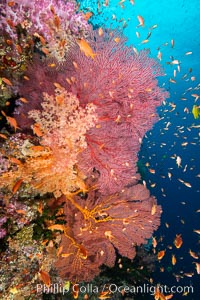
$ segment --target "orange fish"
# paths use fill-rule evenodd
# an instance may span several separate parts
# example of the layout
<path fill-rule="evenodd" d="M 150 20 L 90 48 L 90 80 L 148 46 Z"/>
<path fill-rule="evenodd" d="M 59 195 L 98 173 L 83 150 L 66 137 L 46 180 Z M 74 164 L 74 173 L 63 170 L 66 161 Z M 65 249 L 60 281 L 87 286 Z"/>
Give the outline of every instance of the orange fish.
<path fill-rule="evenodd" d="M 16 210 L 17 213 L 20 214 L 26 215 L 28 213 L 24 210 Z"/>
<path fill-rule="evenodd" d="M 182 246 L 183 242 L 181 235 L 182 234 L 176 234 L 176 236 L 174 240 L 174 244 L 176 248 L 180 248 Z"/>
<path fill-rule="evenodd" d="M 140 26 L 144 27 L 144 18 L 143 17 L 139 15 L 140 16 L 137 16 L 139 23 L 140 24 L 136 27 L 140 27 Z"/>
<path fill-rule="evenodd" d="M 6 42 L 9 46 L 13 44 L 12 40 L 7 39 Z"/>
<path fill-rule="evenodd" d="M 54 81 L 54 86 L 59 89 L 62 89 L 62 87 L 59 83 L 55 82 Z"/>
<path fill-rule="evenodd" d="M 103 36 L 104 33 L 102 28 L 100 27 L 98 30 L 98 32 L 99 36 Z"/>
<path fill-rule="evenodd" d="M 54 14 L 55 14 L 55 10 L 52 4 L 50 7 L 50 11 Z"/>
<path fill-rule="evenodd" d="M 44 36 L 43 38 L 40 34 L 39 37 L 40 41 L 43 46 L 47 43 L 46 42 L 44 38 Z"/>
<path fill-rule="evenodd" d="M 10 19 L 7 19 L 6 21 L 9 26 L 13 28 L 15 27 L 15 26 L 14 22 Z"/>
<path fill-rule="evenodd" d="M 121 42 L 120 41 L 120 39 L 121 38 L 118 37 L 114 38 L 114 41 L 117 43 Z"/>
<path fill-rule="evenodd" d="M 15 184 L 13 187 L 12 191 L 14 195 L 16 192 L 17 192 L 21 185 L 23 181 L 23 179 L 19 179 Z"/>
<path fill-rule="evenodd" d="M 172 265 L 175 265 L 176 263 L 176 258 L 174 254 L 172 254 Z"/>
<path fill-rule="evenodd" d="M 51 63 L 47 65 L 52 68 L 56 67 L 56 64 L 55 63 Z"/>
<path fill-rule="evenodd" d="M 44 151 L 45 149 L 45 147 L 40 145 L 36 145 L 38 146 L 31 146 L 30 149 L 34 151 Z"/>
<path fill-rule="evenodd" d="M 15 5 L 15 1 L 10 1 L 7 3 L 9 7 L 11 7 Z"/>
<path fill-rule="evenodd" d="M 158 51 L 157 57 L 161 62 L 162 58 L 162 52 L 160 51 Z"/>
<path fill-rule="evenodd" d="M 46 42 L 43 36 L 39 35 L 38 33 L 34 33 L 34 36 L 40 39 L 41 44 L 44 46 L 46 43 Z"/>
<path fill-rule="evenodd" d="M 61 24 L 60 19 L 56 14 L 54 17 L 54 24 L 58 30 L 60 27 L 60 22 Z"/>
<path fill-rule="evenodd" d="M 153 248 L 156 248 L 157 244 L 156 238 L 154 237 L 152 237 L 152 244 Z"/>
<path fill-rule="evenodd" d="M 78 64 L 74 61 L 73 60 L 73 64 L 76 70 L 77 68 L 78 70 Z"/>
<path fill-rule="evenodd" d="M 22 97 L 20 97 L 19 100 L 23 103 L 28 103 L 28 100 L 26 98 Z"/>
<path fill-rule="evenodd" d="M 89 20 L 93 15 L 93 13 L 91 12 L 86 12 L 84 16 L 85 20 Z"/>
<path fill-rule="evenodd" d="M 200 263 L 194 262 L 196 266 L 197 275 L 198 274 L 200 274 Z"/>
<path fill-rule="evenodd" d="M 151 210 L 151 215 L 154 215 L 155 214 L 157 209 L 157 205 L 155 204 L 153 204 Z"/>
<path fill-rule="evenodd" d="M 41 216 L 43 212 L 43 203 L 41 201 L 37 209 L 37 210 L 40 214 Z"/>
<path fill-rule="evenodd" d="M 160 260 L 164 257 L 165 253 L 166 250 L 162 250 L 158 252 L 157 256 L 158 260 Z"/>
<path fill-rule="evenodd" d="M 65 231 L 65 226 L 61 224 L 56 224 L 49 226 L 48 229 L 51 230 L 56 230 Z"/>
<path fill-rule="evenodd" d="M 18 53 L 21 54 L 23 53 L 22 47 L 18 44 L 16 44 L 16 48 Z"/>
<path fill-rule="evenodd" d="M 7 139 L 7 136 L 1 133 L 0 132 L 0 137 L 4 139 Z"/>
<path fill-rule="evenodd" d="M 23 76 L 24 80 L 30 81 L 29 80 L 31 79 L 27 76 L 25 75 Z"/>
<path fill-rule="evenodd" d="M 77 39 L 78 46 L 79 44 L 80 49 L 87 57 L 91 57 L 93 60 L 97 54 L 93 52 L 93 51 L 90 45 L 83 39 L 79 39 L 78 41 Z"/>
<path fill-rule="evenodd" d="M 154 295 L 154 299 L 157 300 L 166 300 L 165 296 L 160 292 L 159 287 L 160 286 L 156 287 L 156 289 Z"/>
<path fill-rule="evenodd" d="M 141 44 L 145 44 L 149 42 L 149 41 L 150 40 L 146 39 L 142 41 Z"/>
<path fill-rule="evenodd" d="M 62 252 L 61 257 L 66 258 L 70 257 L 68 256 L 75 254 L 73 253 L 63 253 Z"/>
<path fill-rule="evenodd" d="M 4 77 L 1 78 L 3 82 L 10 86 L 12 86 L 12 84 L 10 80 Z"/>
<path fill-rule="evenodd" d="M 43 136 L 43 134 L 41 130 L 40 125 L 37 123 L 36 123 L 32 126 L 33 132 L 33 133 L 39 137 Z"/>
<path fill-rule="evenodd" d="M 111 291 L 103 291 L 103 293 L 102 291 L 98 297 L 98 299 L 104 299 L 111 298 L 110 294 L 109 296 L 110 292 Z"/>
<path fill-rule="evenodd" d="M 7 116 L 4 111 L 1 111 L 2 115 L 4 116 L 11 127 L 14 127 L 15 132 L 17 128 L 19 129 L 18 125 L 17 127 L 17 123 L 15 119 L 15 118 Z"/>
<path fill-rule="evenodd" d="M 189 251 L 190 256 L 194 258 L 194 259 L 198 259 L 199 257 L 195 252 L 191 251 L 191 248 Z"/>
<path fill-rule="evenodd" d="M 50 287 L 51 283 L 50 277 L 48 273 L 42 270 L 39 271 L 40 277 L 40 278 L 47 287 Z"/>
<path fill-rule="evenodd" d="M 21 161 L 17 159 L 14 157 L 10 157 L 9 159 L 11 162 L 12 163 L 19 165 L 21 165 Z"/>
<path fill-rule="evenodd" d="M 170 82 L 175 84 L 176 82 L 174 79 L 170 78 L 169 81 Z"/>
<path fill-rule="evenodd" d="M 79 286 L 76 284 L 74 284 L 72 288 L 73 294 L 73 298 L 76 299 L 78 298 L 79 292 Z"/>
<path fill-rule="evenodd" d="M 63 245 L 59 247 L 56 254 L 57 256 L 58 258 L 62 252 L 63 248 Z"/>
<path fill-rule="evenodd" d="M 47 55 L 49 54 L 49 50 L 47 48 L 43 47 L 41 49 L 44 54 Z"/>

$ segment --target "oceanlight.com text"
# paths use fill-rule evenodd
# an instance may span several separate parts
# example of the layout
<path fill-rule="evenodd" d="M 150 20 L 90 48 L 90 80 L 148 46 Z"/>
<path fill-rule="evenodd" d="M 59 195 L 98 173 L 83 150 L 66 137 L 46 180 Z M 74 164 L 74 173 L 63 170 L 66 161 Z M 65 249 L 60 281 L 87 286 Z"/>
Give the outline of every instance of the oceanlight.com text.
<path fill-rule="evenodd" d="M 159 292 L 165 295 L 168 294 L 188 294 L 194 292 L 193 286 L 172 286 L 170 287 L 166 285 L 152 285 L 148 284 L 138 285 L 118 285 L 114 283 L 104 284 L 103 286 L 99 286 L 91 284 L 80 284 L 72 285 L 67 289 L 60 284 L 55 283 L 50 285 L 49 287 L 43 284 L 37 284 L 37 293 L 42 294 L 42 293 L 47 294 L 67 294 L 78 290 L 80 294 L 97 294 L 107 292 L 111 295 L 112 294 L 120 293 L 129 294 L 147 294 L 154 295 L 159 288 Z"/>

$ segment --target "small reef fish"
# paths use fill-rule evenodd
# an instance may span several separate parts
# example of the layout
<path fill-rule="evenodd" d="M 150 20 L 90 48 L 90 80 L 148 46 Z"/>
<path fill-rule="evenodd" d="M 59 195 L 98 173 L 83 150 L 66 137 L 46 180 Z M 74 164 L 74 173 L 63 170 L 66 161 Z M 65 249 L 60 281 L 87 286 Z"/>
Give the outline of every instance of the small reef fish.
<path fill-rule="evenodd" d="M 140 27 L 140 26 L 144 27 L 144 18 L 142 16 L 138 15 L 137 18 L 139 22 L 139 25 L 136 27 Z"/>
<path fill-rule="evenodd" d="M 32 126 L 33 133 L 39 137 L 43 136 L 42 130 L 41 129 L 40 124 L 36 123 Z"/>
<path fill-rule="evenodd" d="M 10 126 L 14 128 L 15 132 L 17 128 L 18 129 L 20 128 L 17 126 L 17 122 L 15 118 L 5 115 L 7 114 L 3 111 L 1 111 L 2 114 L 6 119 Z"/>
<path fill-rule="evenodd" d="M 77 39 L 78 46 L 79 44 L 80 49 L 87 57 L 91 57 L 93 60 L 97 54 L 93 52 L 93 51 L 90 45 L 83 39 L 79 39 L 78 41 Z"/>
<path fill-rule="evenodd" d="M 5 77 L 2 77 L 1 80 L 5 83 L 10 86 L 12 86 L 12 84 L 10 80 Z"/>
<path fill-rule="evenodd" d="M 172 265 L 175 265 L 176 263 L 176 258 L 174 254 L 172 254 Z"/>
<path fill-rule="evenodd" d="M 51 283 L 50 277 L 48 273 L 42 270 L 39 271 L 39 272 L 41 280 L 42 280 L 44 284 L 48 287 L 50 287 Z"/>
<path fill-rule="evenodd" d="M 200 112 L 199 106 L 195 105 L 193 105 L 192 112 L 192 113 L 194 117 L 194 119 L 195 119 L 199 118 Z"/>
<path fill-rule="evenodd" d="M 15 184 L 13 187 L 12 191 L 14 195 L 16 192 L 17 192 L 21 185 L 23 181 L 23 179 L 19 179 Z"/>
<path fill-rule="evenodd" d="M 188 182 L 186 182 L 179 178 L 178 180 L 187 187 L 190 188 L 193 186 Z"/>
<path fill-rule="evenodd" d="M 181 167 L 181 161 L 182 161 L 180 156 L 177 156 L 176 159 L 176 163 L 178 167 Z"/>
<path fill-rule="evenodd" d="M 193 262 L 196 266 L 197 275 L 198 274 L 200 274 L 200 263 L 194 262 Z"/>
<path fill-rule="evenodd" d="M 64 225 L 60 224 L 53 224 L 55 225 L 50 225 L 48 228 L 48 229 L 53 231 L 54 230 L 65 231 L 65 229 L 66 229 Z"/>
<path fill-rule="evenodd" d="M 191 251 L 191 248 L 189 251 L 190 256 L 194 258 L 194 259 L 198 259 L 199 257 L 195 252 Z"/>
<path fill-rule="evenodd" d="M 99 36 L 103 36 L 104 33 L 102 28 L 100 27 L 98 30 L 98 32 Z"/>
<path fill-rule="evenodd" d="M 176 234 L 176 236 L 174 240 L 174 244 L 177 249 L 178 249 L 182 246 L 183 242 L 181 234 Z"/>
<path fill-rule="evenodd" d="M 162 250 L 158 252 L 157 256 L 158 260 L 160 260 L 164 257 L 165 253 L 166 250 Z"/>
<path fill-rule="evenodd" d="M 157 56 L 157 57 L 161 62 L 162 58 L 162 53 L 159 49 Z"/>
<path fill-rule="evenodd" d="M 153 248 L 156 248 L 157 244 L 156 238 L 154 237 L 152 237 L 152 244 Z"/>
<path fill-rule="evenodd" d="M 86 12 L 84 16 L 85 20 L 89 21 L 88 20 L 93 16 L 93 13 L 91 12 Z"/>
<path fill-rule="evenodd" d="M 191 55 L 192 53 L 193 52 L 189 51 L 184 54 L 186 55 Z"/>

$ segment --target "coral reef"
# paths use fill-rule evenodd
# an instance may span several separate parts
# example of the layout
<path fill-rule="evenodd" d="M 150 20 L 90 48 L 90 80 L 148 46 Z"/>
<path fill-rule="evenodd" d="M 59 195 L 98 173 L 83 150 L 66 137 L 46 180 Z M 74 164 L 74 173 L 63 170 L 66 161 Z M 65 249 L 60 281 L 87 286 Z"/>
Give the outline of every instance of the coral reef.
<path fill-rule="evenodd" d="M 1 60 L 1 86 L 3 131 L 1 131 L 0 170 L 1 193 L 0 198 L 0 229 L 2 270 L 0 274 L 1 288 L 1 297 L 7 300 L 10 294 L 21 299 L 34 299 L 35 287 L 39 281 L 49 288 L 53 282 L 59 282 L 62 286 L 67 281 L 74 283 L 91 280 L 99 274 L 103 265 L 110 268 L 114 266 L 118 255 L 132 259 L 136 256 L 136 248 L 147 242 L 159 225 L 161 209 L 156 200 L 141 182 L 137 169 L 137 155 L 143 137 L 157 119 L 156 108 L 168 95 L 163 89 L 159 88 L 156 77 L 163 75 L 160 65 L 150 57 L 148 51 L 134 52 L 132 48 L 125 45 L 126 39 L 120 31 L 106 29 L 100 34 L 88 24 L 86 16 L 78 10 L 76 1 L 40 0 L 24 1 L 3 1 L 0 5 L 0 14 L 2 18 L 0 45 L 3 54 Z M 14 269 L 19 276 L 13 278 Z"/>
<path fill-rule="evenodd" d="M 129 48 L 124 45 L 126 39 L 117 31 L 111 32 L 107 30 L 103 36 L 99 36 L 97 30 L 91 35 L 89 40 L 90 44 L 97 54 L 94 60 L 86 56 L 77 45 L 72 47 L 69 51 L 62 72 L 55 69 L 53 74 L 49 67 L 43 67 L 43 64 L 36 58 L 34 64 L 29 67 L 27 74 L 32 80 L 28 82 L 24 80 L 20 92 L 28 100 L 30 104 L 20 106 L 16 111 L 16 117 L 19 122 L 19 127 L 26 128 L 32 124 L 26 117 L 30 108 L 34 109 L 34 105 L 40 110 L 41 102 L 37 95 L 43 90 L 48 93 L 53 93 L 51 83 L 54 77 L 58 83 L 77 96 L 82 107 L 90 103 L 96 105 L 97 125 L 89 130 L 86 134 L 86 140 L 88 147 L 79 154 L 78 161 L 79 167 L 82 172 L 88 176 L 92 170 L 94 168 L 100 172 L 99 186 L 102 192 L 106 194 L 115 192 L 130 182 L 135 175 L 137 168 L 137 154 L 139 150 L 141 141 L 145 133 L 152 125 L 156 119 L 156 115 L 155 108 L 169 95 L 158 86 L 155 77 L 164 75 L 158 63 L 148 56 L 148 51 L 143 51 L 138 54 L 134 53 L 133 49 Z M 115 38 L 120 35 L 120 42 L 116 43 Z"/>

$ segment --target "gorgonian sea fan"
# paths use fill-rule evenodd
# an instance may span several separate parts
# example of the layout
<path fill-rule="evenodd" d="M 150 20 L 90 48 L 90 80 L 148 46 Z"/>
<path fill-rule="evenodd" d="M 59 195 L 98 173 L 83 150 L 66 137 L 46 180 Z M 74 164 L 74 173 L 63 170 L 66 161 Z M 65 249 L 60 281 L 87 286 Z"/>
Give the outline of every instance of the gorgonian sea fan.
<path fill-rule="evenodd" d="M 148 190 L 142 184 L 136 184 L 125 188 L 122 192 L 107 196 L 103 196 L 97 190 L 90 190 L 87 199 L 83 199 L 79 196 L 71 197 L 70 195 L 66 196 L 65 204 L 64 208 L 67 222 L 66 232 L 62 236 L 62 243 L 61 241 L 62 252 L 56 264 L 59 273 L 62 278 L 77 282 L 82 281 L 89 281 L 99 274 L 101 265 L 106 265 L 113 268 L 116 257 L 116 249 L 123 256 L 133 259 L 136 254 L 135 247 L 145 243 L 151 236 L 154 230 L 156 230 L 160 222 L 161 207 L 157 206 L 155 198 L 151 196 Z"/>
<path fill-rule="evenodd" d="M 42 63 L 36 60 L 33 66 L 29 68 L 27 74 L 32 79 L 28 82 L 24 82 L 20 92 L 31 104 L 40 106 L 37 95 L 44 89 L 45 91 L 50 89 L 50 82 L 55 80 L 68 90 L 77 96 L 81 106 L 85 107 L 89 103 L 95 104 L 98 117 L 97 124 L 86 133 L 87 148 L 78 156 L 78 164 L 80 169 L 86 176 L 90 176 L 90 174 L 94 168 L 100 172 L 101 176 L 98 184 L 102 192 L 106 194 L 113 193 L 127 185 L 135 176 L 137 169 L 136 165 L 138 152 L 140 147 L 140 142 L 147 130 L 149 130 L 156 119 L 156 107 L 169 95 L 164 90 L 158 87 L 157 76 L 162 76 L 163 73 L 158 62 L 148 56 L 149 52 L 145 50 L 136 54 L 132 48 L 125 46 L 126 39 L 120 32 L 116 31 L 105 30 L 103 36 L 99 36 L 98 31 L 94 31 L 88 42 L 96 54 L 95 58 L 86 57 L 77 45 L 71 48 L 67 55 L 67 59 L 63 66 L 62 72 L 55 68 L 53 69 L 47 66 L 41 70 Z"/>
<path fill-rule="evenodd" d="M 71 48 L 66 65 L 66 71 L 68 79 L 68 89 L 77 95 L 80 100 L 80 104 L 84 105 L 91 102 L 97 106 L 98 121 L 98 125 L 87 132 L 86 138 L 88 146 L 79 156 L 79 166 L 84 173 L 89 174 L 94 167 L 101 173 L 100 182 L 101 191 L 107 193 L 112 193 L 126 185 L 136 173 L 137 154 L 139 150 L 140 146 L 139 140 L 141 140 L 147 130 L 149 130 L 156 119 L 156 107 L 169 95 L 159 87 L 156 77 L 164 74 L 158 62 L 148 56 L 149 51 L 145 50 L 136 54 L 132 48 L 124 45 L 126 39 L 117 31 L 105 31 L 103 36 L 99 36 L 97 30 L 90 38 L 89 43 L 96 53 L 95 59 L 88 58 L 82 53 L 78 47 Z M 116 36 L 120 39 L 120 41 L 116 43 Z"/>

